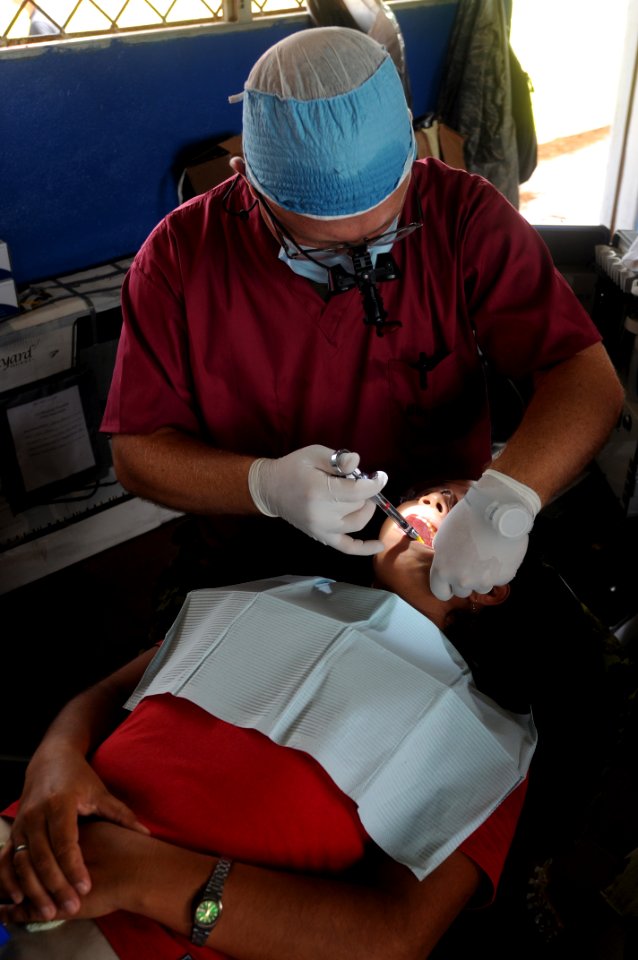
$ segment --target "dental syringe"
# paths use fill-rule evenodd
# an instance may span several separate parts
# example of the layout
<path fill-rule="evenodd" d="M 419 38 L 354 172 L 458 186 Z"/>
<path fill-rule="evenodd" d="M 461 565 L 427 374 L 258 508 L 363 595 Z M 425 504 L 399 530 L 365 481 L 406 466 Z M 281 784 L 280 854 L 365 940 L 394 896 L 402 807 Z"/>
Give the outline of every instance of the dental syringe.
<path fill-rule="evenodd" d="M 393 520 L 410 539 L 423 543 L 426 543 L 417 531 L 382 494 L 380 493 L 375 495 L 371 498 L 388 517 Z"/>
<path fill-rule="evenodd" d="M 425 544 L 425 542 L 418 532 L 401 514 L 393 505 L 389 500 L 380 493 L 377 493 L 370 498 L 385 514 L 399 526 L 403 533 L 411 539 Z M 345 449 L 337 450 L 332 456 L 331 459 L 332 464 L 335 468 L 342 476 L 357 479 L 369 479 L 369 475 L 357 468 L 345 474 L 341 469 L 339 461 L 341 456 L 351 452 Z"/>

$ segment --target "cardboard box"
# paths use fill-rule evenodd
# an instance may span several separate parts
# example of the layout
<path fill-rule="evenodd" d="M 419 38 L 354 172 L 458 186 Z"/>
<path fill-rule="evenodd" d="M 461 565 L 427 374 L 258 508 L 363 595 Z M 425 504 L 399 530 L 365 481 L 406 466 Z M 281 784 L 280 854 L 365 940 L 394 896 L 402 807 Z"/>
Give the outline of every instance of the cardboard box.
<path fill-rule="evenodd" d="M 417 123 L 415 127 L 415 137 L 417 144 L 417 159 L 432 157 L 443 160 L 447 165 L 461 169 L 466 169 L 463 150 L 464 138 L 454 130 L 439 121 L 429 118 L 424 121 Z"/>
<path fill-rule="evenodd" d="M 231 156 L 243 156 L 241 135 L 236 135 L 202 150 L 200 154 L 188 162 L 179 179 L 178 188 L 179 201 L 183 202 L 210 189 L 230 177 L 232 173 L 229 163 Z M 444 124 L 429 120 L 426 124 L 416 127 L 415 134 L 419 159 L 430 156 L 438 157 L 451 166 L 465 169 L 463 153 L 463 137 Z"/>
<path fill-rule="evenodd" d="M 180 202 L 185 201 L 208 190 L 227 179 L 233 174 L 228 161 L 233 156 L 243 156 L 241 135 L 236 135 L 209 148 L 191 160 L 184 170 L 179 180 L 178 191 Z"/>
<path fill-rule="evenodd" d="M 19 311 L 17 292 L 14 281 L 8 246 L 5 242 L 0 241 L 0 321 L 15 316 Z"/>

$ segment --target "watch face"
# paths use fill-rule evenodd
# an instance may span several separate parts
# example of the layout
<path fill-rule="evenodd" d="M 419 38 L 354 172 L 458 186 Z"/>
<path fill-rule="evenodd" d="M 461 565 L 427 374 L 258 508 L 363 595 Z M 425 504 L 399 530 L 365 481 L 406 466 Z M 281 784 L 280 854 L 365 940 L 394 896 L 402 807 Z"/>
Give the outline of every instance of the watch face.
<path fill-rule="evenodd" d="M 212 899 L 205 899 L 198 904 L 195 911 L 195 923 L 208 926 L 214 924 L 217 920 L 220 914 L 221 908 L 219 901 Z"/>

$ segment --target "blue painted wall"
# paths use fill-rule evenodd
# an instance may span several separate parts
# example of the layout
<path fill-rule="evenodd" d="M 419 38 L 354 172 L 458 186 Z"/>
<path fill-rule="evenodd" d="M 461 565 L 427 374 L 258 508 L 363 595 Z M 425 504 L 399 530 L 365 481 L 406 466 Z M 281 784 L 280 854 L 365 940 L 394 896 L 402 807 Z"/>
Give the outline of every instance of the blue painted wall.
<path fill-rule="evenodd" d="M 311 26 L 308 17 L 298 15 L 244 26 L 224 26 L 108 38 L 103 41 L 39 44 L 26 50 L 6 49 L 0 52 L 0 236 L 9 246 L 18 285 L 68 272 L 134 253 L 151 229 L 178 202 L 173 168 L 177 155 L 189 145 L 210 138 L 221 138 L 241 130 L 241 104 L 228 105 L 227 96 L 240 91 L 251 65 L 264 50 L 289 33 Z M 435 106 L 447 44 L 457 4 L 451 3 L 394 8 L 404 37 L 415 115 L 426 113 Z"/>

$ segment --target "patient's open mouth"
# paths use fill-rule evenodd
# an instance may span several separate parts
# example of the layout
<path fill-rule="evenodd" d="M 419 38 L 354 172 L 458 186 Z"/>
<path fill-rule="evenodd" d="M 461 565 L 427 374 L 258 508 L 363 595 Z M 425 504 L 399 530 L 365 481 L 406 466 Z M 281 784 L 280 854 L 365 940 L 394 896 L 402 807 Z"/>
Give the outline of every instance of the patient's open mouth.
<path fill-rule="evenodd" d="M 425 545 L 430 548 L 433 548 L 433 540 L 437 531 L 433 524 L 421 517 L 416 515 L 408 515 L 406 518 L 411 525 L 415 528 L 423 540 Z"/>

